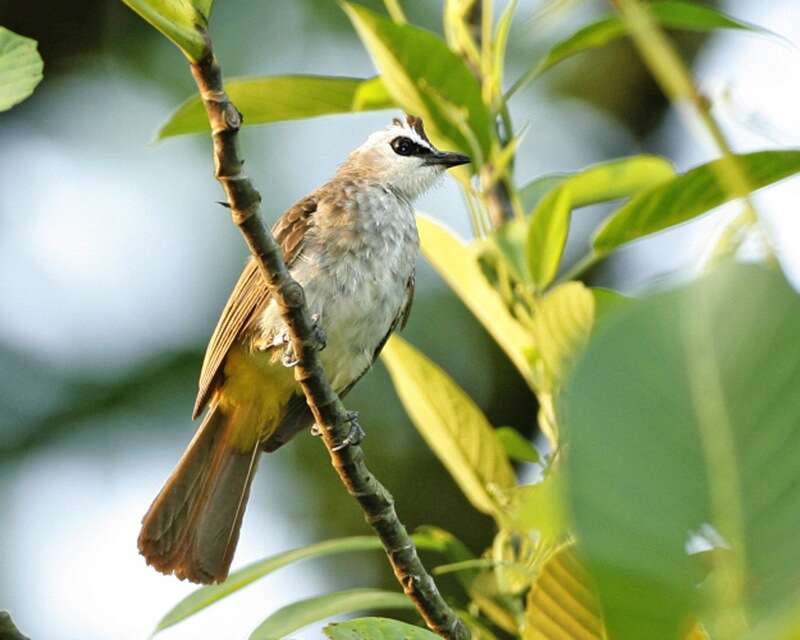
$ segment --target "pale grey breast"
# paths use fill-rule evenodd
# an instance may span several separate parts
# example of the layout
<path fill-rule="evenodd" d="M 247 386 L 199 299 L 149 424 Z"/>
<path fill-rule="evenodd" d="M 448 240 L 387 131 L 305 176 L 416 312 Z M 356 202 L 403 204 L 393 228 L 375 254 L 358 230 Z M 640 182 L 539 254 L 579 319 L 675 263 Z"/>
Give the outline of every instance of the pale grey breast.
<path fill-rule="evenodd" d="M 322 362 L 334 389 L 341 391 L 369 367 L 376 349 L 390 331 L 406 302 L 408 281 L 413 275 L 419 244 L 413 209 L 408 200 L 382 185 L 363 180 L 349 179 L 331 183 L 319 191 L 313 227 L 304 242 L 301 254 L 291 269 L 293 275 L 304 288 L 310 312 L 318 314 L 327 338 L 327 345 L 321 354 Z M 277 312 L 270 304 L 261 319 L 261 327 L 276 326 Z"/>

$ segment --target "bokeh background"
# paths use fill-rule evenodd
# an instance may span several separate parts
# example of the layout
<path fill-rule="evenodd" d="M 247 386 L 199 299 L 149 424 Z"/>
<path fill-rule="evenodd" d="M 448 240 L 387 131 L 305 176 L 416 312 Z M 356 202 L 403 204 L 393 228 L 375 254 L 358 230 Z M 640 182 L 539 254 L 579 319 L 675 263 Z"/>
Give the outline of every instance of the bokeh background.
<path fill-rule="evenodd" d="M 201 136 L 152 143 L 156 129 L 194 87 L 184 61 L 175 48 L 117 1 L 1 0 L 0 24 L 39 41 L 45 64 L 45 79 L 30 100 L 0 115 L 0 608 L 9 608 L 22 631 L 37 640 L 146 638 L 160 616 L 194 587 L 146 568 L 135 544 L 140 519 L 194 431 L 190 416 L 204 346 L 247 254 L 219 199 L 220 193 L 212 177 L 208 140 Z M 714 157 L 714 150 L 668 106 L 627 42 L 566 63 L 514 98 L 511 107 L 516 126 L 529 125 L 516 170 L 520 185 L 545 172 L 576 170 L 597 161 L 640 152 L 665 153 L 681 170 Z M 773 30 L 787 40 L 735 32 L 675 36 L 738 151 L 800 144 L 800 13 L 794 0 L 723 0 L 716 5 L 737 17 Z M 212 21 L 216 49 L 227 75 L 306 73 L 370 76 L 374 69 L 341 10 L 331 0 L 217 0 Z M 292 547 L 330 537 L 369 532 L 357 508 L 338 483 L 320 443 L 305 434 L 261 463 L 233 567 Z M 409 527 L 432 523 L 452 531 L 478 553 L 490 542 L 492 523 L 473 511 L 407 420 L 381 364 L 348 397 L 348 406 L 359 410 L 368 435 L 364 445 L 371 467 L 396 496 L 399 512 Z M 535 438 L 536 401 L 480 326 L 425 264 L 420 262 L 416 302 L 406 336 L 443 367 L 473 396 L 495 425 L 510 425 Z M 327 179 L 347 153 L 396 113 L 389 112 L 331 117 L 247 129 L 242 137 L 249 170 L 264 195 L 266 213 L 272 222 L 286 207 Z M 364 554 L 290 566 L 162 634 L 164 639 L 245 637 L 268 613 L 289 602 L 339 588 L 394 584 L 381 556 Z M 694 273 L 720 225 L 738 212 L 734 204 L 692 224 L 631 245 L 592 272 L 592 281 L 631 293 Z M 601 0 L 543 2 L 521 1 L 510 37 L 509 81 L 525 71 L 554 41 L 608 8 Z M 796 283 L 800 277 L 800 182 L 785 182 L 756 197 L 784 266 Z M 468 219 L 454 182 L 424 197 L 419 206 L 468 237 Z M 590 209 L 577 215 L 567 255 L 577 260 L 603 209 Z M 404 4 L 411 20 L 440 33 L 441 2 L 409 0 Z M 296 638 L 320 637 L 315 626 Z"/>

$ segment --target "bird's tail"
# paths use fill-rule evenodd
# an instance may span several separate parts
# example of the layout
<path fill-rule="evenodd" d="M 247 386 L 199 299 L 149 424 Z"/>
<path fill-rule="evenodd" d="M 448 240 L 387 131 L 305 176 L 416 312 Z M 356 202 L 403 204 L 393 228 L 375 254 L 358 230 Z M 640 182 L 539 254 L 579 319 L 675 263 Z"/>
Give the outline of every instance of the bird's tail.
<path fill-rule="evenodd" d="M 201 426 L 173 472 L 145 515 L 138 541 L 139 550 L 149 564 L 161 572 L 199 583 L 219 582 L 227 578 L 260 450 L 257 442 L 243 450 L 237 431 L 236 411 L 228 411 L 216 403 L 209 410 Z"/>

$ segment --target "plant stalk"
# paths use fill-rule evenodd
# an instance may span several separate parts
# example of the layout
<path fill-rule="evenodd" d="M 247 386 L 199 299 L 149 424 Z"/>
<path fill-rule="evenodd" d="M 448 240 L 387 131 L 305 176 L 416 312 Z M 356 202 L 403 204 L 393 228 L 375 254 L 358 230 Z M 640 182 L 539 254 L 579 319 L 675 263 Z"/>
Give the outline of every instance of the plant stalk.
<path fill-rule="evenodd" d="M 673 102 L 690 125 L 695 124 L 704 130 L 722 157 L 716 177 L 723 189 L 742 198 L 744 203 L 743 214 L 733 222 L 740 228 L 759 227 L 765 246 L 772 253 L 772 246 L 763 228 L 758 224 L 759 216 L 751 198 L 752 186 L 748 176 L 741 166 L 719 124 L 712 115 L 709 100 L 700 93 L 691 75 L 672 44 L 663 32 L 647 8 L 637 0 L 609 0 L 627 22 L 628 30 L 643 60 L 667 97 Z M 738 244 L 730 248 L 734 252 Z"/>
<path fill-rule="evenodd" d="M 394 572 L 406 595 L 413 601 L 429 628 L 442 637 L 451 640 L 467 640 L 471 633 L 441 597 L 435 583 L 422 564 L 414 544 L 396 513 L 393 497 L 366 467 L 362 448 L 353 444 L 341 447 L 354 424 L 353 414 L 347 412 L 323 371 L 303 289 L 292 277 L 285 264 L 280 248 L 260 218 L 261 196 L 243 170 L 243 163 L 237 148 L 237 137 L 243 118 L 224 91 L 220 66 L 212 53 L 210 37 L 208 53 L 202 60 L 191 64 L 191 70 L 197 84 L 211 126 L 215 175 L 224 190 L 234 223 L 239 228 L 267 283 L 287 327 L 295 355 L 300 360 L 294 368 L 295 378 L 301 387 L 334 467 L 342 482 L 361 507 L 368 522 L 380 538 Z"/>

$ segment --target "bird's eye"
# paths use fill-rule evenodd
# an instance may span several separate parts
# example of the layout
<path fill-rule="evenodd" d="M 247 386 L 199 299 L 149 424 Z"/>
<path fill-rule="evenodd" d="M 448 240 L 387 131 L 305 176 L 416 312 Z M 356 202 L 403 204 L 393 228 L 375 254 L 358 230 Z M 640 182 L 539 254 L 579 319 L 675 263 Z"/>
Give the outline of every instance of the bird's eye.
<path fill-rule="evenodd" d="M 414 154 L 417 149 L 418 145 L 408 138 L 406 137 L 398 137 L 391 141 L 391 147 L 398 155 L 407 156 Z"/>

